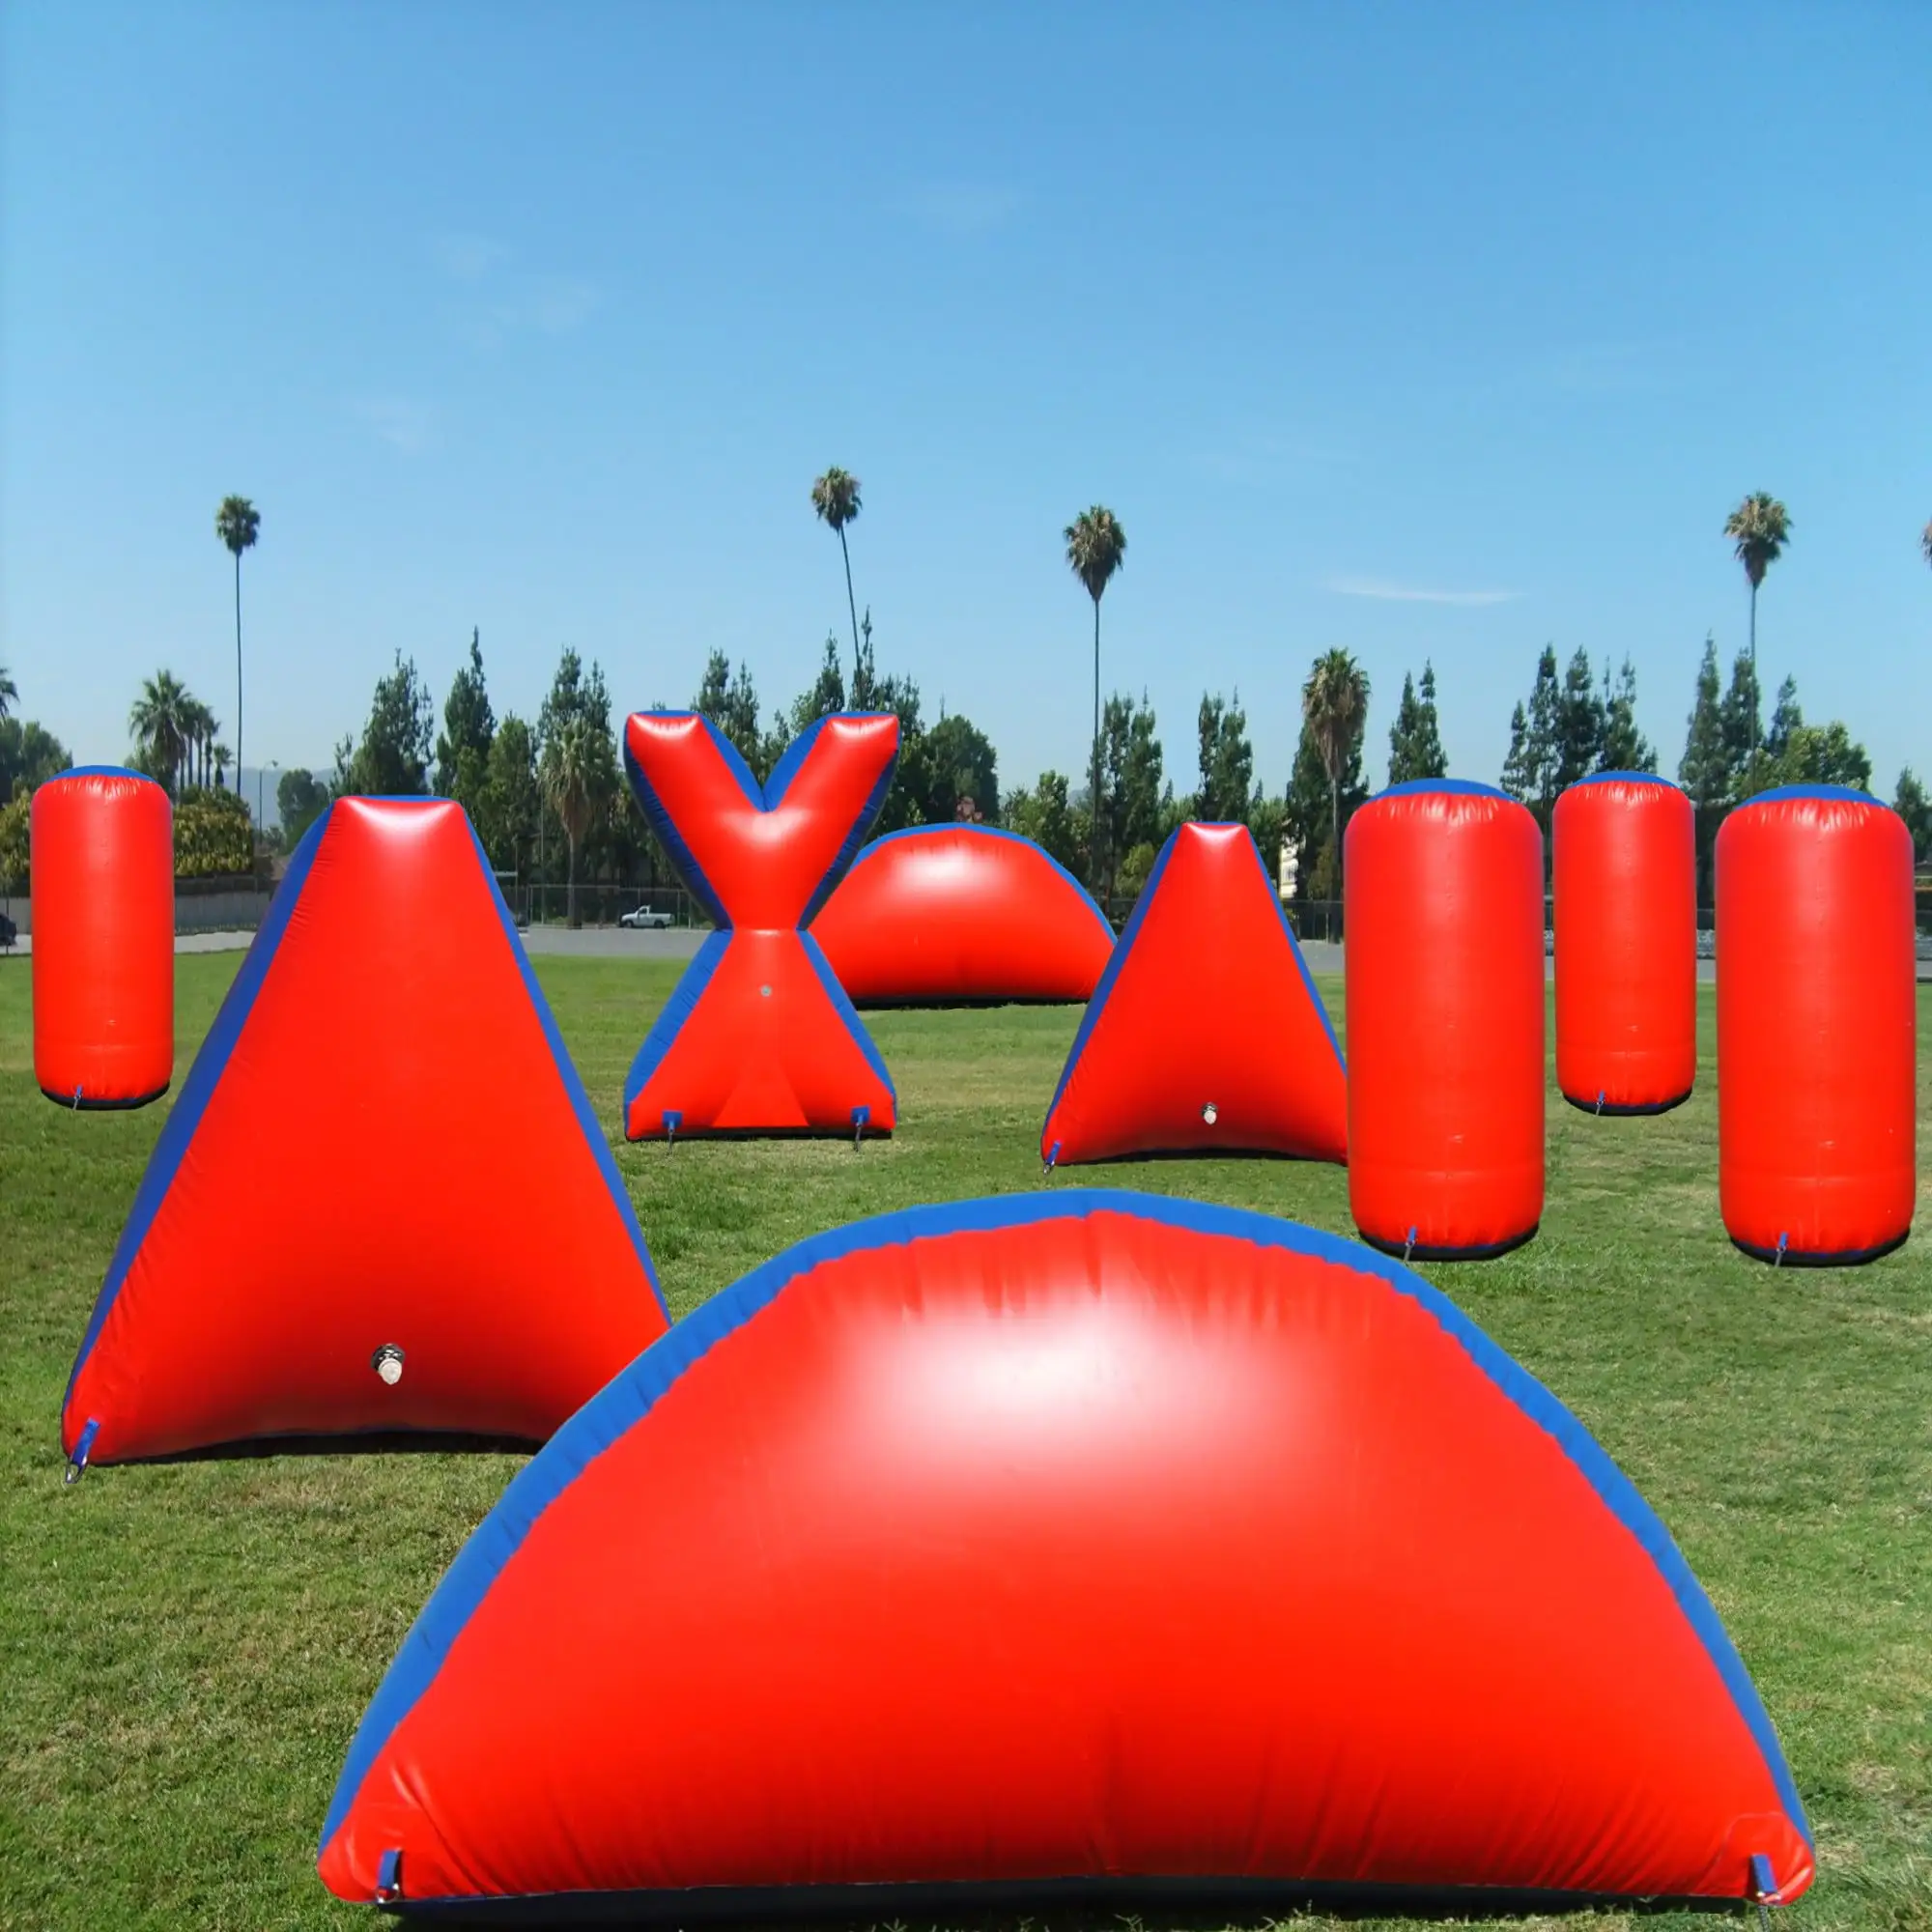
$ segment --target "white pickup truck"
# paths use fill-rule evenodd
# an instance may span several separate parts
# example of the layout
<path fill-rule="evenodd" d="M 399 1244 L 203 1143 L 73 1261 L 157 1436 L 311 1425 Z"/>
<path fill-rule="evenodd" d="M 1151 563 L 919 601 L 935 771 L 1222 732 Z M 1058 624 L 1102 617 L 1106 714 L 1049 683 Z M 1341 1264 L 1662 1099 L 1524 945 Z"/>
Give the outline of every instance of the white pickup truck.
<path fill-rule="evenodd" d="M 618 923 L 621 927 L 634 930 L 669 928 L 673 923 L 673 915 L 668 911 L 653 910 L 650 906 L 640 906 L 621 916 Z"/>

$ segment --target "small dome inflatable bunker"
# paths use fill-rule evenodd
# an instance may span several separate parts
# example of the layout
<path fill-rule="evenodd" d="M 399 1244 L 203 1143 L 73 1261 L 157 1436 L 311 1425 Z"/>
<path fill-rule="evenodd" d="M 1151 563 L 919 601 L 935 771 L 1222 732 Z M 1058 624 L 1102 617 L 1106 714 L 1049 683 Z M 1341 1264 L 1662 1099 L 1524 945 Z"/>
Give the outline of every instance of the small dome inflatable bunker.
<path fill-rule="evenodd" d="M 1556 1064 L 1559 1089 L 1569 1103 L 1592 1114 L 1632 1115 L 1664 1112 L 1690 1097 L 1696 1067 L 1696 910 L 1694 810 L 1685 792 L 1667 781 L 1646 773 L 1606 772 L 1581 780 L 1560 793 L 1552 816 Z"/>
<path fill-rule="evenodd" d="M 1347 1075 L 1339 1044 L 1252 836 L 1244 825 L 1189 823 L 1178 827 L 1165 843 L 1084 1016 L 1042 1125 L 1041 1158 L 1048 1167 L 1149 1154 L 1222 1152 L 1268 1154 L 1344 1162 L 1348 1155 Z"/>
<path fill-rule="evenodd" d="M 115 767 L 87 767 L 69 771 L 36 788 L 29 810 L 31 846 L 33 1044 L 36 1081 L 47 1098 L 74 1110 L 137 1108 L 160 1097 L 172 1081 L 174 1054 L 174 853 L 171 805 L 165 789 L 144 775 Z"/>
<path fill-rule="evenodd" d="M 915 828 L 889 835 L 865 846 L 810 928 L 839 982 L 857 1006 L 994 1003 L 1083 1003 L 1090 998 L 1113 949 L 1113 932 L 1095 902 L 1071 874 L 1033 840 L 981 825 L 954 824 Z"/>
<path fill-rule="evenodd" d="M 717 926 L 695 956 L 634 1059 L 623 1092 L 628 1139 L 698 1135 L 891 1134 L 896 1122 L 896 1097 L 886 1065 L 811 934 L 804 932 L 880 810 L 895 765 L 900 724 L 892 714 L 839 714 L 820 719 L 793 741 L 762 786 L 717 724 L 696 713 L 636 713 L 626 721 L 624 766 L 646 820 Z"/>
<path fill-rule="evenodd" d="M 480 846 L 461 807 L 447 801 L 347 798 L 334 802 L 302 840 L 162 1128 L 79 1350 L 62 1409 L 62 1445 L 75 1467 L 268 1440 L 433 1433 L 541 1441 L 668 1325 L 648 1255 L 610 1146 L 573 1069 Z"/>
<path fill-rule="evenodd" d="M 1808 1828 L 1770 1723 L 1737 1654 L 1663 1526 L 1569 1412 L 1416 1274 L 1355 1244 L 1251 1213 L 1123 1192 L 1071 1190 L 913 1209 L 808 1239 L 690 1315 L 558 1432 L 472 1535 L 407 1637 L 354 1740 L 320 1838 L 320 1875 L 339 1897 L 458 1916 L 494 1903 L 522 1922 L 816 1909 L 882 1920 L 896 1909 L 1096 1895 L 1709 1900 L 1796 1896 L 1813 1875 Z"/>
<path fill-rule="evenodd" d="M 1868 794 L 1838 786 L 1796 786 L 1766 791 L 1727 815 L 1716 845 L 1718 1062 L 1720 1212 L 1727 1232 L 1743 1252 L 1773 1264 L 1829 1265 L 1869 1262 L 1900 1245 L 1909 1236 L 1916 1196 L 1917 975 L 1912 837 L 1900 815 Z"/>

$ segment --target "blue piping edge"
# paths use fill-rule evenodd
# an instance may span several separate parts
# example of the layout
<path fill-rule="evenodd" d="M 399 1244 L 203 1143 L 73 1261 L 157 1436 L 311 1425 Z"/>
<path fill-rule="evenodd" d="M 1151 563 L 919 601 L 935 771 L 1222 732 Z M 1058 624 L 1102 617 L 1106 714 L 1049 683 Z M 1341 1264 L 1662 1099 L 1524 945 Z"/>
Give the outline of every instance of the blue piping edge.
<path fill-rule="evenodd" d="M 1114 930 L 1090 891 L 1063 865 L 1035 840 L 1002 828 L 961 821 L 910 827 L 880 836 L 862 847 L 850 869 L 854 874 L 887 847 L 900 840 L 931 838 L 964 833 L 975 838 L 1002 839 L 1024 846 L 1043 859 L 1078 897 L 1101 926 L 1111 949 L 1115 942 Z"/>
<path fill-rule="evenodd" d="M 1122 970 L 1145 915 L 1154 899 L 1156 889 L 1183 827 L 1178 827 L 1162 847 L 1082 1020 L 1042 1124 L 1042 1146 L 1048 1129 L 1119 974 Z M 1309 999 L 1322 1024 L 1338 1064 L 1346 1073 L 1346 1062 L 1332 1024 L 1272 882 L 1268 879 L 1251 832 L 1246 838 L 1268 900 L 1273 907 Z"/>
<path fill-rule="evenodd" d="M 896 1091 L 883 1057 L 832 969 L 818 943 L 809 932 L 800 932 L 800 937 L 808 959 L 826 996 L 872 1071 L 893 1097 L 896 1108 Z"/>
<path fill-rule="evenodd" d="M 138 1188 L 72 1366 L 61 1406 L 63 1421 L 76 1383 L 152 1225 L 161 1208 L 260 993 L 334 814 L 336 802 L 331 801 L 305 834 L 270 901 L 270 907 L 165 1121 Z"/>
<path fill-rule="evenodd" d="M 701 999 L 729 948 L 734 932 L 724 925 L 708 935 L 682 974 L 633 1059 L 623 1089 L 623 1105 L 627 1139 L 643 1138 L 630 1134 L 630 1113 L 637 1098 L 655 1072 Z"/>
<path fill-rule="evenodd" d="M 1589 774 L 1573 781 L 1569 789 L 1601 783 L 1619 782 L 1647 784 L 1681 793 L 1683 788 L 1674 781 L 1656 773 L 1625 770 L 1612 770 Z"/>
<path fill-rule="evenodd" d="M 743 1277 L 680 1321 L 571 1417 L 517 1476 L 458 1554 L 404 1640 L 353 1739 L 323 1826 L 317 1856 L 325 1853 L 381 1750 L 431 1685 L 469 1619 L 542 1514 L 604 1453 L 642 1421 L 660 1397 L 712 1350 L 772 1302 L 793 1281 L 847 1255 L 957 1234 L 995 1230 L 1106 1212 L 1289 1251 L 1378 1278 L 1418 1303 L 1503 1395 L 1556 1442 L 1602 1501 L 1649 1556 L 1707 1652 L 1756 1743 L 1791 1823 L 1815 1852 L 1813 1836 L 1768 1714 L 1716 1610 L 1660 1518 L 1570 1410 L 1439 1292 L 1403 1264 L 1333 1235 L 1244 1209 L 1121 1190 L 1075 1189 L 912 1208 L 860 1221 L 806 1239 Z"/>
<path fill-rule="evenodd" d="M 1826 784 L 1794 784 L 1771 789 L 1754 795 L 1734 808 L 1734 811 L 1747 810 L 1763 805 L 1799 800 L 1824 801 L 1856 804 L 1889 810 L 1883 800 L 1869 792 L 1853 787 Z"/>
<path fill-rule="evenodd" d="M 1421 779 L 1403 781 L 1389 786 L 1365 802 L 1365 806 L 1382 799 L 1435 793 L 1463 796 L 1477 796 L 1518 803 L 1500 788 L 1479 781 L 1446 778 Z"/>
<path fill-rule="evenodd" d="M 1043 1145 L 1054 1115 L 1103 1011 L 1118 976 L 1123 966 L 1177 843 L 1179 827 L 1171 833 L 1160 850 L 1084 1013 L 1042 1122 L 1041 1136 Z"/>
<path fill-rule="evenodd" d="M 671 1320 L 638 1216 L 608 1139 L 596 1116 L 517 929 L 472 821 L 463 812 L 482 878 L 492 897 L 511 955 L 550 1049 L 557 1074 L 667 1326 Z"/>

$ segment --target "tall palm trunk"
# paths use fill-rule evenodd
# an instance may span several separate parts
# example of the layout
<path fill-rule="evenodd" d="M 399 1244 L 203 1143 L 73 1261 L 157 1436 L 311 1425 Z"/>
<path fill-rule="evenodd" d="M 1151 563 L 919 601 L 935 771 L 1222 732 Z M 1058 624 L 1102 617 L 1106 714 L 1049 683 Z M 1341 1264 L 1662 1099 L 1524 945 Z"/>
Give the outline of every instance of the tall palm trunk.
<path fill-rule="evenodd" d="M 1331 778 L 1331 835 L 1333 838 L 1336 861 L 1335 875 L 1335 888 L 1338 899 L 1342 896 L 1343 866 L 1343 847 L 1339 810 L 1339 775 Z"/>
<path fill-rule="evenodd" d="M 860 651 L 859 629 L 849 563 L 849 551 L 842 523 L 838 527 L 848 592 L 848 610 L 850 610 L 855 657 L 855 674 L 854 683 L 855 693 L 859 682 L 860 663 Z"/>
<path fill-rule="evenodd" d="M 1104 913 L 1101 832 L 1100 734 L 1100 601 L 1094 597 L 1094 718 L 1090 804 L 1091 856 L 1094 895 L 1101 902 Z"/>
<path fill-rule="evenodd" d="M 242 649 L 241 595 L 241 554 L 238 550 L 235 554 L 235 588 L 237 649 L 236 765 L 239 784 L 242 752 Z"/>
<path fill-rule="evenodd" d="M 1755 640 L 1755 611 L 1758 584 L 1753 581 L 1750 585 L 1749 619 L 1749 640 L 1748 645 L 1751 680 L 1750 742 L 1747 781 L 1747 796 L 1754 794 L 1759 737 L 1759 691 Z"/>
<path fill-rule="evenodd" d="M 567 867 L 567 901 L 566 914 L 568 926 L 574 930 L 579 924 L 577 906 L 577 838 L 566 829 L 568 852 Z"/>

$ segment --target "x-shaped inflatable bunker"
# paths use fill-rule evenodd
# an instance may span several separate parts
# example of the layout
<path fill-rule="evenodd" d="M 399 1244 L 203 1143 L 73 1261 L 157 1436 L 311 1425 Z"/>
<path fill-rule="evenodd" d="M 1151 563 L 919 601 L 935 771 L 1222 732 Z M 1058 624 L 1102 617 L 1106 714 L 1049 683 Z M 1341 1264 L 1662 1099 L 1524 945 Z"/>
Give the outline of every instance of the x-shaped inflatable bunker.
<path fill-rule="evenodd" d="M 887 1134 L 895 1125 L 895 1095 L 887 1068 L 815 941 L 803 931 L 849 863 L 883 803 L 896 758 L 900 726 L 893 715 L 835 715 L 818 721 L 794 741 L 762 787 L 717 725 L 696 713 L 637 713 L 628 718 L 624 735 L 625 768 L 650 826 L 718 928 L 696 955 L 633 1063 L 624 1093 L 626 1132 L 630 1140 L 685 1135 L 809 1133 Z"/>

